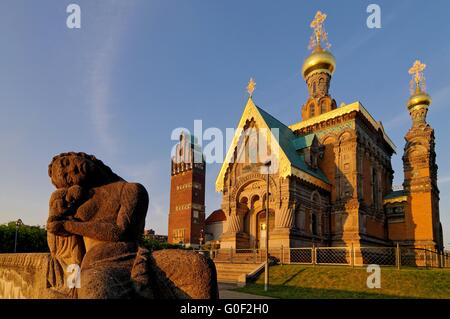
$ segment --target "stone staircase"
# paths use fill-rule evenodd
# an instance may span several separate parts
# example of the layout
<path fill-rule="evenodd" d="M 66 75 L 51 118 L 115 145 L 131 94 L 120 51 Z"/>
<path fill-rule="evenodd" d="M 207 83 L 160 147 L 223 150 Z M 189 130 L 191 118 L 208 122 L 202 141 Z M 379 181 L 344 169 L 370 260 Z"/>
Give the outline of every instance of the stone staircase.
<path fill-rule="evenodd" d="M 251 277 L 255 277 L 260 271 L 264 269 L 264 263 L 238 263 L 222 262 L 214 260 L 217 272 L 217 276 L 218 282 L 227 283 L 236 283 L 239 285 L 245 285 L 247 279 Z"/>

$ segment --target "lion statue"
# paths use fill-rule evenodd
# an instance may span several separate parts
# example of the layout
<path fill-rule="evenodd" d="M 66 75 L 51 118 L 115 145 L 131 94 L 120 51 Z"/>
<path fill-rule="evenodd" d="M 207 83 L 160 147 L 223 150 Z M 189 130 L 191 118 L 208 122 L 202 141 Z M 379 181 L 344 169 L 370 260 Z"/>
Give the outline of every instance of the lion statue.
<path fill-rule="evenodd" d="M 147 190 L 140 184 L 127 182 L 94 156 L 83 153 L 70 152 L 60 154 L 54 157 L 49 165 L 48 172 L 52 183 L 56 188 L 50 199 L 47 226 L 51 259 L 47 279 L 47 287 L 54 292 L 55 298 L 93 298 L 97 299 L 112 298 L 185 298 L 208 299 L 218 298 L 218 292 L 215 266 L 211 260 L 195 252 L 182 250 L 164 250 L 152 252 L 138 246 L 143 234 L 149 200 Z M 74 264 L 80 267 L 80 284 L 71 284 L 67 267 Z"/>

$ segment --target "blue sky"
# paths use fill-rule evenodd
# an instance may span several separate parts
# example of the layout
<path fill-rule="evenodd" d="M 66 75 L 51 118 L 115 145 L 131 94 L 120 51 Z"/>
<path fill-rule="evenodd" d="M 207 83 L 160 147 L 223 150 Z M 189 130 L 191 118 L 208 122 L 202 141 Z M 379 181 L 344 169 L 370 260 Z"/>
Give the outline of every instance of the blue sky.
<path fill-rule="evenodd" d="M 434 99 L 427 120 L 436 129 L 437 161 L 439 166 L 440 208 L 446 246 L 450 247 L 450 151 L 446 137 L 450 134 L 448 119 L 450 115 L 449 43 L 450 25 L 447 21 L 450 5 L 448 1 L 331 1 L 175 1 L 125 0 L 121 1 L 1 0 L 0 8 L 0 223 L 21 218 L 28 224 L 45 224 L 49 195 L 54 190 L 47 175 L 47 166 L 53 155 L 70 149 L 94 154 L 126 179 L 143 183 L 150 193 L 150 206 L 146 226 L 167 234 L 167 216 L 169 204 L 171 132 L 178 127 L 193 129 L 194 119 L 203 119 L 203 127 L 233 128 L 239 119 L 247 98 L 245 87 L 250 77 L 255 77 L 257 84 L 254 101 L 287 125 L 300 121 L 300 108 L 307 98 L 306 86 L 300 74 L 301 65 L 308 52 L 307 47 L 311 31 L 309 24 L 317 9 L 327 13 L 326 27 L 337 64 L 330 91 L 338 104 L 360 101 L 375 118 L 382 121 L 388 134 L 397 146 L 397 155 L 393 157 L 396 185 L 403 182 L 402 159 L 404 136 L 411 124 L 404 104 L 410 94 L 408 69 L 417 57 L 426 63 L 427 90 Z M 213 188 L 220 165 L 214 164 L 207 167 L 207 213 L 220 207 L 220 196 Z M 81 29 L 71 30 L 66 27 L 66 7 L 71 2 L 81 6 Z M 366 8 L 371 3 L 380 4 L 382 12 L 382 29 L 368 29 Z"/>

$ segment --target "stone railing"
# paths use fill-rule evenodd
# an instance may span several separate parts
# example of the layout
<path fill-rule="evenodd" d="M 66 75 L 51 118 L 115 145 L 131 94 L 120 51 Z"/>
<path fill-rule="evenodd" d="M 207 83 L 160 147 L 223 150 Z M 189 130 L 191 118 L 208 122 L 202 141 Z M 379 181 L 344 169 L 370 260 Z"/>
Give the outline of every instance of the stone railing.
<path fill-rule="evenodd" d="M 44 298 L 47 291 L 46 281 L 50 255 L 46 253 L 24 253 L 22 254 L 0 254 L 0 299 L 11 298 L 15 299 L 22 298 Z"/>

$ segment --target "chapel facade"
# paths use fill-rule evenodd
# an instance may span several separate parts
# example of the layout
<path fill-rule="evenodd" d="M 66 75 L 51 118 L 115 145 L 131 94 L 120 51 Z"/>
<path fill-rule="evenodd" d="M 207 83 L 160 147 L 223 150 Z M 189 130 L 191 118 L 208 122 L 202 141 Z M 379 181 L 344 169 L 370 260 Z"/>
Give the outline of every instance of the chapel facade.
<path fill-rule="evenodd" d="M 266 232 L 269 228 L 269 247 L 351 246 L 390 246 L 395 244 L 443 250 L 443 237 L 439 214 L 439 191 L 437 185 L 437 171 L 434 136 L 434 131 L 425 119 L 432 99 L 425 92 L 423 81 L 424 65 L 417 61 L 409 72 L 413 75 L 413 91 L 407 103 L 407 109 L 411 117 L 411 127 L 405 136 L 406 144 L 403 157 L 405 178 L 402 190 L 393 191 L 393 171 L 390 160 L 397 148 L 383 129 L 381 122 L 375 120 L 359 101 L 338 106 L 330 93 L 332 77 L 336 67 L 336 60 L 329 50 L 322 47 L 328 43 L 323 24 L 326 16 L 319 11 L 310 26 L 315 30 L 311 42 L 312 53 L 303 62 L 302 73 L 309 95 L 301 109 L 302 121 L 289 125 L 284 124 L 256 105 L 252 96 L 255 85 L 252 79 L 248 88 L 250 96 L 245 107 L 232 142 L 216 180 L 216 191 L 223 193 L 221 208 L 226 218 L 220 240 L 220 248 L 263 248 L 265 243 Z M 266 211 L 267 204 L 269 213 L 267 226 Z"/>

